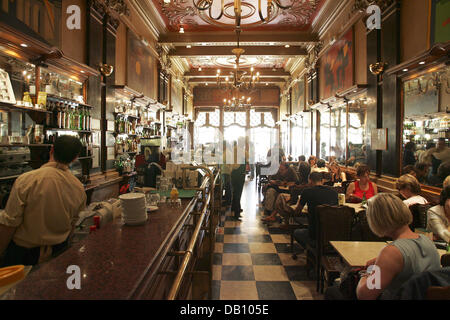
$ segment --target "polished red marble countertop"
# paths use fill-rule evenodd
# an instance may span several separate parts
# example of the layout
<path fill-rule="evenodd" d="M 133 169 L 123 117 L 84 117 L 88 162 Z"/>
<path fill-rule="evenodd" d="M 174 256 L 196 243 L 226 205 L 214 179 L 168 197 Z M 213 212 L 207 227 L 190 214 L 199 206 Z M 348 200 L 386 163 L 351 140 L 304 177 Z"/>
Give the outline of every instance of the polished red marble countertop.
<path fill-rule="evenodd" d="M 2 297 L 4 299 L 129 299 L 139 285 L 157 256 L 158 251 L 168 239 L 172 229 L 178 225 L 183 212 L 190 202 L 190 200 L 182 200 L 182 208 L 175 208 L 165 204 L 160 206 L 158 210 L 149 214 L 148 221 L 142 226 L 126 226 L 121 220 L 113 222 L 87 236 L 86 238 L 75 244 L 61 255 L 46 263 L 30 273 L 26 278 Z M 80 267 L 81 273 L 81 289 L 68 290 L 66 282 L 71 275 L 65 272 L 70 265 L 76 265 Z"/>

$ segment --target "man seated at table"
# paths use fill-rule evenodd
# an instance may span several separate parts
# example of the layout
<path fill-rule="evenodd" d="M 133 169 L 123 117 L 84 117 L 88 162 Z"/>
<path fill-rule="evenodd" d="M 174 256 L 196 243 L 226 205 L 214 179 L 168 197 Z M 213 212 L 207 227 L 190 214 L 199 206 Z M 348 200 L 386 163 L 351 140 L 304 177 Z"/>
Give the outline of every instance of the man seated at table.
<path fill-rule="evenodd" d="M 47 261 L 67 246 L 68 238 L 72 233 L 80 211 L 85 208 L 86 194 L 83 185 L 71 172 L 68 166 L 77 158 L 82 146 L 78 138 L 66 135 L 58 137 L 50 151 L 50 161 L 39 169 L 25 173 L 16 179 L 11 192 L 5 210 L 0 212 L 0 255 L 6 250 L 2 266 L 17 265 L 34 265 Z"/>
<path fill-rule="evenodd" d="M 278 196 L 281 191 L 280 187 L 288 187 L 293 185 L 299 182 L 299 178 L 295 169 L 284 162 L 282 162 L 277 173 L 270 177 L 269 184 L 265 192 L 264 200 L 264 204 L 265 212 L 270 215 L 262 220 L 267 221 L 275 221 L 276 212 L 274 212 L 274 208 L 275 202 Z"/>
<path fill-rule="evenodd" d="M 303 190 L 298 204 L 294 213 L 296 215 L 301 215 L 304 206 L 307 205 L 308 209 L 308 213 L 307 217 L 308 223 L 308 229 L 298 229 L 294 231 L 294 237 L 299 244 L 304 248 L 309 244 L 314 247 L 316 238 L 316 230 L 317 218 L 315 210 L 318 205 L 338 205 L 338 193 L 333 188 L 323 185 L 322 173 L 318 172 L 312 172 L 309 177 L 310 183 L 312 187 Z"/>

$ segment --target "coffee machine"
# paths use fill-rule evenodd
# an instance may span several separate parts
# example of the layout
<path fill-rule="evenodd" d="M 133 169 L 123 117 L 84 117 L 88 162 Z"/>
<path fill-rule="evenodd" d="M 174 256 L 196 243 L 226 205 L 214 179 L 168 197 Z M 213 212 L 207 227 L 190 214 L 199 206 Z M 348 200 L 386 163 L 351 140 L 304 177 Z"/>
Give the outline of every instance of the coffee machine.
<path fill-rule="evenodd" d="M 141 154 L 143 154 L 145 159 L 144 163 L 138 171 L 143 175 L 143 183 L 145 187 L 156 187 L 156 177 L 162 174 L 160 165 L 159 167 L 161 148 L 161 138 L 157 137 L 158 138 L 144 138 L 140 140 L 141 148 Z"/>

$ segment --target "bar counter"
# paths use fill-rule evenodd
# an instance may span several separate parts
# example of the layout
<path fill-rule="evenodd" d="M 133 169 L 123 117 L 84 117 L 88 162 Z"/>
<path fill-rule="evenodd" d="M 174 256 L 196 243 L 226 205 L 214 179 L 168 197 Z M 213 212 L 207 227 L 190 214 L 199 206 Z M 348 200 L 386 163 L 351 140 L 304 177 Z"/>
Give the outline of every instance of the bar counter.
<path fill-rule="evenodd" d="M 149 213 L 147 222 L 140 226 L 127 226 L 119 219 L 92 233 L 82 240 L 75 244 L 59 256 L 30 272 L 26 278 L 15 287 L 9 290 L 1 299 L 130 299 L 143 298 L 150 280 L 156 273 L 159 259 L 164 255 L 165 249 L 181 229 L 188 215 L 184 214 L 193 208 L 196 203 L 195 199 L 182 199 L 182 207 L 172 207 L 167 204 L 161 204 L 159 210 Z M 71 274 L 65 273 L 70 265 L 79 265 L 81 272 L 81 289 L 69 290 L 66 283 Z"/>

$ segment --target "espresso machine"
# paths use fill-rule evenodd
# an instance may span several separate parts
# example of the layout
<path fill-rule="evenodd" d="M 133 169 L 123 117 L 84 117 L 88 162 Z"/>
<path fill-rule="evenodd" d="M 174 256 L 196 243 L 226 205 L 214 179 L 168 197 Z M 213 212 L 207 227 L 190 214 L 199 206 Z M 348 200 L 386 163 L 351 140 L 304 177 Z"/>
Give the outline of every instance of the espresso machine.
<path fill-rule="evenodd" d="M 146 187 L 156 187 L 156 177 L 162 174 L 162 168 L 159 166 L 161 150 L 161 138 L 157 137 L 158 138 L 146 138 L 140 139 L 141 149 L 141 154 L 144 155 L 144 161 L 137 170 L 138 174 L 138 180 Z"/>

